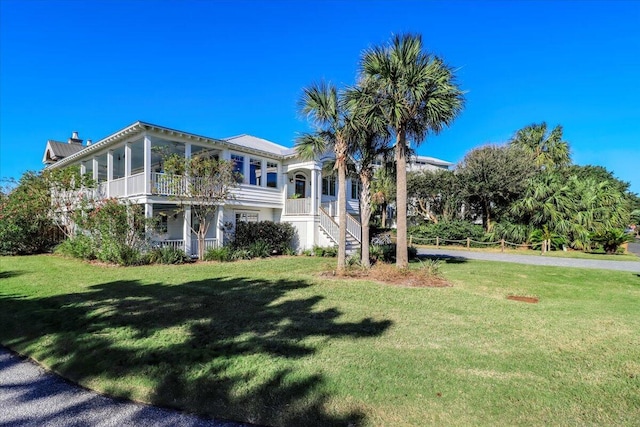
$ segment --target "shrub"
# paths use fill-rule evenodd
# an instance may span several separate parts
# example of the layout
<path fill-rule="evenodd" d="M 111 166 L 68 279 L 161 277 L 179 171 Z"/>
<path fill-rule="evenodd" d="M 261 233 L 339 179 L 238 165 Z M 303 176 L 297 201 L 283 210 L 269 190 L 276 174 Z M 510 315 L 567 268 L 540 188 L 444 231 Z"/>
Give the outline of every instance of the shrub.
<path fill-rule="evenodd" d="M 292 241 L 295 235 L 295 229 L 290 223 L 275 223 L 271 221 L 263 221 L 251 223 L 240 222 L 236 225 L 235 236 L 233 247 L 236 249 L 249 249 L 254 244 L 260 241 L 265 244 L 269 255 L 274 254 L 281 254 L 291 247 Z"/>
<path fill-rule="evenodd" d="M 54 253 L 66 256 L 87 260 L 96 259 L 96 250 L 94 242 L 91 237 L 84 235 L 78 235 L 73 238 L 65 240 L 56 247 Z"/>
<path fill-rule="evenodd" d="M 384 262 L 389 263 L 396 261 L 396 254 L 397 248 L 395 243 L 392 244 L 382 245 L 378 247 L 381 253 L 381 255 L 378 259 Z M 411 260 L 417 258 L 417 248 L 412 246 L 408 246 L 408 258 Z M 378 251 L 378 249 L 375 250 Z"/>
<path fill-rule="evenodd" d="M 416 238 L 431 239 L 428 243 L 433 244 L 438 236 L 440 239 L 440 244 L 455 244 L 450 241 L 461 241 L 465 240 L 469 237 L 473 240 L 482 241 L 484 237 L 484 231 L 482 226 L 465 221 L 443 221 L 436 224 L 429 224 L 410 227 L 407 233 Z"/>
<path fill-rule="evenodd" d="M 265 258 L 270 256 L 271 251 L 269 246 L 265 241 L 259 240 L 250 245 L 248 249 L 252 256 L 252 257 L 256 257 Z"/>
<path fill-rule="evenodd" d="M 336 246 L 329 246 L 325 247 L 319 246 L 314 246 L 312 250 L 312 254 L 315 256 L 320 257 L 337 257 L 338 249 Z"/>
<path fill-rule="evenodd" d="M 633 241 L 634 238 L 632 234 L 627 233 L 621 229 L 617 229 L 613 228 L 599 233 L 594 234 L 592 237 L 592 241 L 601 245 L 605 252 L 609 254 L 613 254 L 617 253 L 619 248 L 625 243 Z"/>
<path fill-rule="evenodd" d="M 159 248 L 155 248 L 149 252 L 149 260 L 151 263 L 168 264 L 183 264 L 191 261 L 191 258 L 182 250 L 177 248 L 171 247 L 163 247 Z"/>
<path fill-rule="evenodd" d="M 250 251 L 246 249 L 236 249 L 231 252 L 231 254 L 230 259 L 234 261 L 237 260 L 249 260 L 253 258 Z"/>
<path fill-rule="evenodd" d="M 206 251 L 203 260 L 208 261 L 215 261 L 226 262 L 231 261 L 231 257 L 232 253 L 230 248 L 227 246 L 216 248 L 211 248 Z"/>

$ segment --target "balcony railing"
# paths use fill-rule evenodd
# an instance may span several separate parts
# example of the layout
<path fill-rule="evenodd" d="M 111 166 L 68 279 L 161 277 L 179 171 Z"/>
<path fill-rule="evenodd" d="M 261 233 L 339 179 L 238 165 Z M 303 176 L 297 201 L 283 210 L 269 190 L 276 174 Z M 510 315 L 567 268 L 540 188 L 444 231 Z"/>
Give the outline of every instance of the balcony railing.
<path fill-rule="evenodd" d="M 312 198 L 300 198 L 296 199 L 287 199 L 285 203 L 285 215 L 304 215 L 312 213 L 311 208 L 312 203 Z"/>

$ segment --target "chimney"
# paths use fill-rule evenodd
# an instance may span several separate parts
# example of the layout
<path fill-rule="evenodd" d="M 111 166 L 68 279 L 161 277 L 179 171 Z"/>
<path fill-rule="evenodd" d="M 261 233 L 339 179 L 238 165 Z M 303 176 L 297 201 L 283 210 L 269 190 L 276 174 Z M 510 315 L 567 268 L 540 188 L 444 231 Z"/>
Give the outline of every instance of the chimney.
<path fill-rule="evenodd" d="M 78 144 L 82 144 L 83 140 L 79 138 L 78 133 L 77 131 L 73 131 L 72 134 L 72 136 L 68 139 L 68 143 L 71 144 L 73 143 Z"/>
<path fill-rule="evenodd" d="M 87 139 L 86 142 L 86 146 L 90 146 L 92 145 L 92 141 L 91 139 Z"/>

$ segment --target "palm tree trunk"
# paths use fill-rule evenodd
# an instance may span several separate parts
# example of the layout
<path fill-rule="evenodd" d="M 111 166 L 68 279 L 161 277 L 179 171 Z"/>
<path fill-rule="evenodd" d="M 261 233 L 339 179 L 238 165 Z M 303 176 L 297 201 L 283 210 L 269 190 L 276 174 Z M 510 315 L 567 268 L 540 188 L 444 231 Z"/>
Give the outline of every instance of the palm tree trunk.
<path fill-rule="evenodd" d="M 370 267 L 370 238 L 369 240 L 370 230 L 369 223 L 371 215 L 371 192 L 370 190 L 371 184 L 370 180 L 372 175 L 371 170 L 360 172 L 360 179 L 362 185 L 360 199 L 360 217 L 362 230 L 361 237 L 361 263 L 363 267 L 368 268 Z"/>
<path fill-rule="evenodd" d="M 338 166 L 338 216 L 339 232 L 337 269 L 338 274 L 343 274 L 346 264 L 346 155 L 341 159 L 339 155 L 337 166 Z"/>
<path fill-rule="evenodd" d="M 382 228 L 386 228 L 387 226 L 387 203 L 382 203 L 381 206 L 382 211 L 381 216 L 381 226 Z"/>
<path fill-rule="evenodd" d="M 406 136 L 404 130 L 400 130 L 397 134 L 395 151 L 396 169 L 396 178 L 397 192 L 396 199 L 397 209 L 396 213 L 397 231 L 396 266 L 399 268 L 408 268 L 407 224 L 407 188 L 406 165 Z"/>

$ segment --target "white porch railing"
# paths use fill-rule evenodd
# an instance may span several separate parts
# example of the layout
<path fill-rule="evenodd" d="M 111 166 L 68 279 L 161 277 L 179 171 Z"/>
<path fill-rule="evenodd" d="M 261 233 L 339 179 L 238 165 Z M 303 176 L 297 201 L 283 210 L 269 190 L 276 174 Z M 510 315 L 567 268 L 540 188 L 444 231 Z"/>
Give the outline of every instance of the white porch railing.
<path fill-rule="evenodd" d="M 285 203 L 285 215 L 298 215 L 311 214 L 312 198 L 299 198 L 297 199 L 287 199 Z"/>
<path fill-rule="evenodd" d="M 362 232 L 361 223 L 356 220 L 352 215 L 347 212 L 346 216 L 347 220 L 346 222 L 347 226 L 347 232 L 355 238 L 358 242 L 362 243 Z"/>
<path fill-rule="evenodd" d="M 110 197 L 115 197 L 122 196 L 126 195 L 125 188 L 125 178 L 120 178 L 112 180 L 106 183 L 108 187 L 108 193 Z"/>
<path fill-rule="evenodd" d="M 218 246 L 218 240 L 215 238 L 205 238 L 204 245 L 204 250 L 205 252 L 210 249 L 219 247 Z M 189 255 L 197 255 L 198 253 L 198 239 L 196 238 L 192 238 L 191 243 L 191 254 Z"/>
<path fill-rule="evenodd" d="M 163 248 L 168 247 L 174 248 L 175 249 L 184 250 L 184 241 L 181 239 L 176 239 L 172 240 L 168 240 L 158 241 L 154 243 Z"/>
<path fill-rule="evenodd" d="M 127 188 L 128 195 L 137 195 L 145 193 L 144 178 L 145 174 L 142 172 L 128 177 Z"/>
<path fill-rule="evenodd" d="M 154 194 L 172 196 L 185 195 L 187 186 L 184 177 L 176 175 L 172 175 L 161 173 L 154 173 L 151 174 L 152 192 Z"/>
<path fill-rule="evenodd" d="M 339 243 L 339 227 L 338 223 L 334 221 L 327 211 L 321 206 L 319 210 L 320 220 L 320 226 L 335 243 Z"/>

